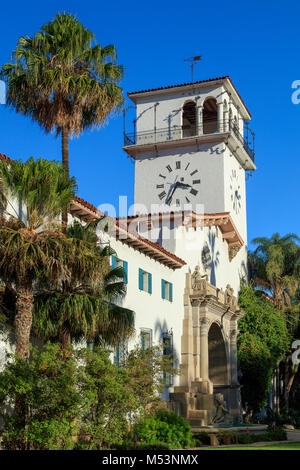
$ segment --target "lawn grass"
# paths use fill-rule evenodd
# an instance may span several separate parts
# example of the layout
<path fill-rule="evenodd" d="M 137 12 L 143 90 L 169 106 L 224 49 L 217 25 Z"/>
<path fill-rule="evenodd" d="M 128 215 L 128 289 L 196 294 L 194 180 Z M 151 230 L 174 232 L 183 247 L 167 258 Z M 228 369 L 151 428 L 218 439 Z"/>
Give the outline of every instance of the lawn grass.
<path fill-rule="evenodd" d="M 283 442 L 279 444 L 273 444 L 261 446 L 240 446 L 212 447 L 211 450 L 296 450 L 300 450 L 300 442 Z M 210 450 L 208 447 L 207 450 Z"/>

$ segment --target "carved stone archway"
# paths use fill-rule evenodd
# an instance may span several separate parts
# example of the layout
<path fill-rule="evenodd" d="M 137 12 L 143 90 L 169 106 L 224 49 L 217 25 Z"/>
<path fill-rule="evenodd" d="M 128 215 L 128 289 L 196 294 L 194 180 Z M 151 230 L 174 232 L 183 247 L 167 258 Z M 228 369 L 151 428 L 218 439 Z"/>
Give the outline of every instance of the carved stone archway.
<path fill-rule="evenodd" d="M 238 307 L 237 300 L 233 294 L 233 290 L 228 284 L 225 291 L 219 289 L 208 282 L 207 276 L 201 276 L 199 265 L 193 274 L 186 274 L 186 284 L 184 296 L 184 314 L 181 343 L 181 366 L 180 385 L 174 388 L 174 393 L 170 394 L 170 399 L 175 410 L 189 420 L 192 426 L 205 426 L 213 423 L 216 417 L 216 402 L 222 404 L 223 411 L 227 406 L 223 421 L 229 423 L 240 422 L 241 413 L 240 406 L 240 388 L 237 376 L 237 345 L 236 340 L 238 332 L 237 321 L 243 314 Z M 218 422 L 222 422 L 222 416 L 218 416 Z"/>

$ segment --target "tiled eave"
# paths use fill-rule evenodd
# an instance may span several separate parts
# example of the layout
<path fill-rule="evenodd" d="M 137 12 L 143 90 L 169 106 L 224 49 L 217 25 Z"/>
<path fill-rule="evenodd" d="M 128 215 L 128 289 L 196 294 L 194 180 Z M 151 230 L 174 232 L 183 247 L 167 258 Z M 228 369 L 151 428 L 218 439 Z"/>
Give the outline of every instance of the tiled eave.
<path fill-rule="evenodd" d="M 232 259 L 239 250 L 244 244 L 244 242 L 237 229 L 231 217 L 229 212 L 208 214 L 197 214 L 192 211 L 177 211 L 172 213 L 167 212 L 154 214 L 148 214 L 136 215 L 118 219 L 123 225 L 127 222 L 128 227 L 135 220 L 142 222 L 147 221 L 149 230 L 152 222 L 160 220 L 161 221 L 176 221 L 177 225 L 182 225 L 189 226 L 194 228 L 204 226 L 204 227 L 215 226 L 219 228 L 222 234 L 223 239 L 227 241 L 230 259 Z"/>
<path fill-rule="evenodd" d="M 187 91 L 209 86 L 215 86 L 218 84 L 223 84 L 236 100 L 238 102 L 236 103 L 241 105 L 241 109 L 244 119 L 251 120 L 251 114 L 250 112 L 229 76 L 225 75 L 220 77 L 186 83 L 155 88 L 132 92 L 129 92 L 127 95 L 132 101 L 136 103 L 137 99 L 140 98 L 152 96 L 156 96 L 161 94 L 172 93 L 180 91 Z"/>
<path fill-rule="evenodd" d="M 115 219 L 110 217 L 107 220 L 113 222 L 109 230 L 110 233 L 123 243 L 156 260 L 172 269 L 178 269 L 185 265 L 185 261 L 181 259 L 172 253 L 169 252 L 159 245 L 143 237 L 136 232 L 129 230 Z M 94 206 L 83 199 L 76 196 L 75 198 L 71 203 L 70 212 L 73 216 L 77 217 L 86 222 L 98 219 L 100 220 L 106 217 L 106 215 L 100 211 Z"/>
<path fill-rule="evenodd" d="M 114 233 L 117 239 L 126 244 L 156 260 L 172 269 L 178 269 L 185 265 L 185 261 L 156 244 L 142 237 L 137 233 L 132 232 L 119 226 L 119 223 L 116 219 L 110 218 L 113 222 Z M 100 211 L 92 204 L 77 196 L 75 196 L 70 205 L 70 214 L 79 219 L 88 222 L 99 219 L 100 220 L 107 216 L 104 213 Z M 10 163 L 12 160 L 5 155 L 0 153 L 0 159 Z"/>

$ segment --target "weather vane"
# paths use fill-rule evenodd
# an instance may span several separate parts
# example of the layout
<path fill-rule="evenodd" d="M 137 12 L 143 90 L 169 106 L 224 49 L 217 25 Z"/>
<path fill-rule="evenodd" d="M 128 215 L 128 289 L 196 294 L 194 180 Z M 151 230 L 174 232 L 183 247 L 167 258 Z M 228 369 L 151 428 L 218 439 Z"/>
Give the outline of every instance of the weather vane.
<path fill-rule="evenodd" d="M 193 77 L 194 73 L 194 66 L 197 62 L 201 60 L 202 56 L 193 56 L 195 57 L 191 57 L 183 60 L 186 62 L 189 62 L 191 67 L 191 72 L 192 82 L 194 81 Z"/>

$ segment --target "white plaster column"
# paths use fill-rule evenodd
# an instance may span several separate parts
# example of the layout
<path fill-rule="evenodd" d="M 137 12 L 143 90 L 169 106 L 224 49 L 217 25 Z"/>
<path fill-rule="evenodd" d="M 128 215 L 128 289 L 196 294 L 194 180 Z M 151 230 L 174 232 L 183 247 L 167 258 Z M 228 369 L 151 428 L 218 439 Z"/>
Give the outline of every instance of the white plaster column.
<path fill-rule="evenodd" d="M 223 101 L 222 101 L 217 104 L 218 110 L 218 130 L 219 132 L 223 132 L 223 125 L 224 127 L 223 118 Z"/>
<path fill-rule="evenodd" d="M 229 128 L 229 113 L 227 108 L 223 113 L 224 119 L 223 126 L 223 130 L 224 132 L 228 132 Z"/>
<path fill-rule="evenodd" d="M 197 104 L 196 113 L 196 119 L 197 131 L 197 135 L 202 135 L 203 133 L 203 103 L 199 103 L 201 104 Z"/>

